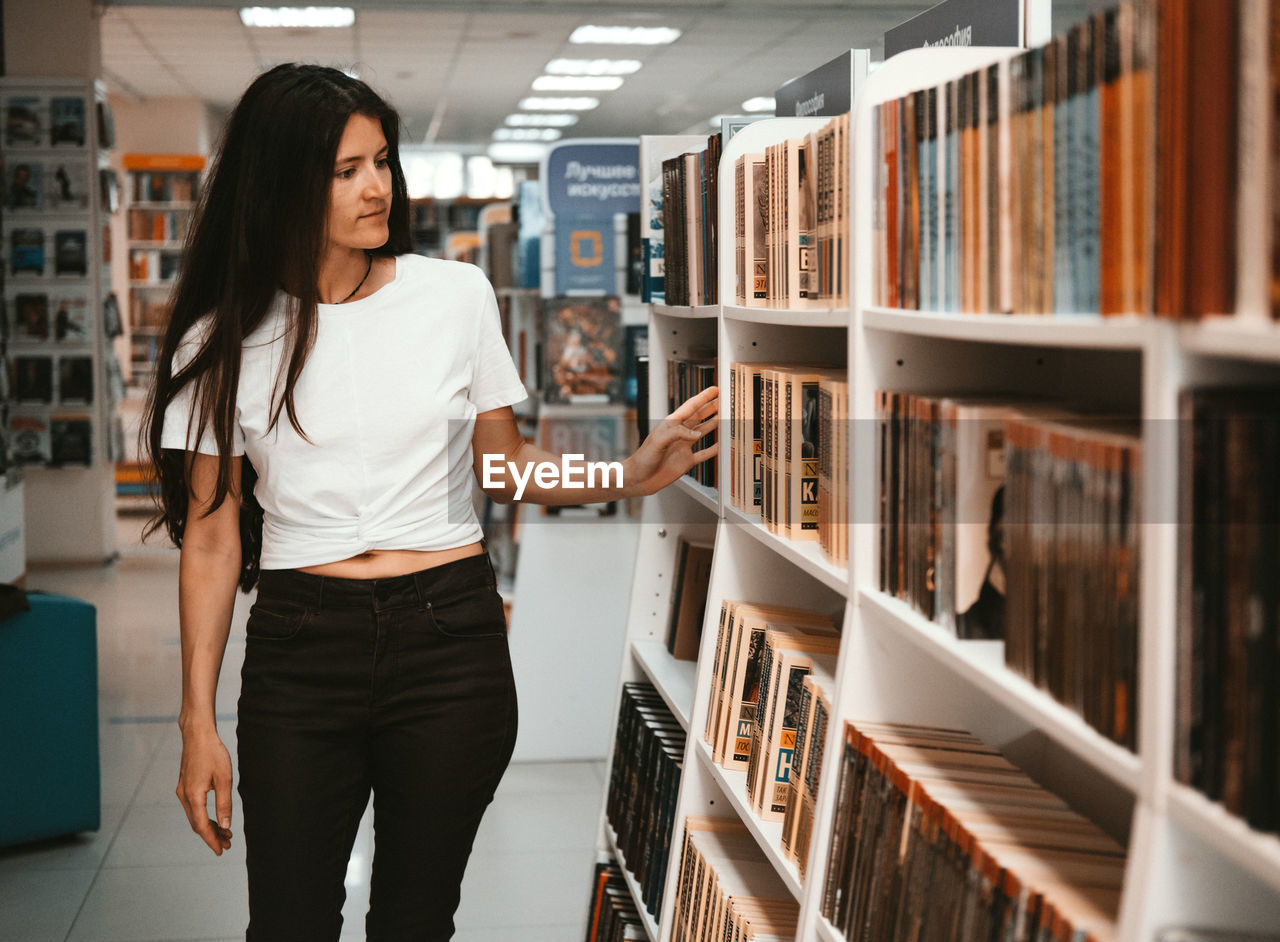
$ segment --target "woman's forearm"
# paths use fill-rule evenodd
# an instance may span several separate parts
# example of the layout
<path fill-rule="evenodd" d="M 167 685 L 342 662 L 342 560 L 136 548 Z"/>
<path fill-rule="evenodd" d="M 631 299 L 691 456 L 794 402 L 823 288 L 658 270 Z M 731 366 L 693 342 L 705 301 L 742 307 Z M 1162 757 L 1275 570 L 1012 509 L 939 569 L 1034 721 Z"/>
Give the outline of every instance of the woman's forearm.
<path fill-rule="evenodd" d="M 179 724 L 184 733 L 214 727 L 216 713 L 216 690 L 227 643 L 241 564 L 240 551 L 205 551 L 184 545 L 180 556 L 179 604 L 182 668 L 182 695 Z"/>

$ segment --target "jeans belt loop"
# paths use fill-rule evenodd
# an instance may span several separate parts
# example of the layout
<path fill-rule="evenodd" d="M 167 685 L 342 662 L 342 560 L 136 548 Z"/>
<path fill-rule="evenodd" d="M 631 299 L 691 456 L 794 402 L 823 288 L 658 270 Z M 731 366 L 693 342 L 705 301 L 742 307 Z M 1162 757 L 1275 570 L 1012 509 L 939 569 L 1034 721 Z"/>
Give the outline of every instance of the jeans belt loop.
<path fill-rule="evenodd" d="M 423 585 L 424 577 L 424 573 L 420 571 L 413 573 L 413 580 L 418 601 L 418 611 L 424 611 L 430 607 Z"/>

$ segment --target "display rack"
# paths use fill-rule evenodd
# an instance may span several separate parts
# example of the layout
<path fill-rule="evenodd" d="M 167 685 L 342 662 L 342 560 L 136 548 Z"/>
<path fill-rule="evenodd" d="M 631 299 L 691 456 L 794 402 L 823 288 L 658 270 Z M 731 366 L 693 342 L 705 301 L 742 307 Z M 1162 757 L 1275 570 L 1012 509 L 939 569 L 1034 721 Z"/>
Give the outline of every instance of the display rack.
<path fill-rule="evenodd" d="M 114 187 L 98 125 L 106 100 L 103 85 L 76 79 L 12 79 L 0 80 L 0 112 L 4 119 L 4 136 L 0 146 L 5 169 L 4 228 L 4 293 L 10 374 L 5 421 L 13 463 L 41 466 L 92 466 L 109 459 L 112 446 L 111 420 L 119 391 L 111 376 L 118 366 L 109 343 L 110 324 L 105 323 L 104 303 L 109 290 L 110 245 L 105 236 Z"/>
<path fill-rule="evenodd" d="M 1127 942 L 1153 942 L 1160 927 L 1180 925 L 1263 932 L 1280 924 L 1280 838 L 1259 832 L 1173 779 L 1178 567 L 1177 436 L 1178 399 L 1183 390 L 1216 382 L 1280 383 L 1280 330 L 1256 317 L 1226 318 L 1188 326 L 1146 317 L 960 315 L 904 312 L 872 306 L 872 107 L 1013 55 L 1014 49 L 921 49 L 897 56 L 874 73 L 854 105 L 850 155 L 852 308 L 822 311 L 772 311 L 718 306 L 692 308 L 650 307 L 652 415 L 666 414 L 665 360 L 714 341 L 720 378 L 734 361 L 845 357 L 850 379 L 849 413 L 853 418 L 850 568 L 833 567 L 816 549 L 777 538 L 718 494 L 684 480 L 645 501 L 620 681 L 646 680 L 656 686 L 688 733 L 662 911 L 646 926 L 653 942 L 670 940 L 682 822 L 687 815 L 740 817 L 801 907 L 796 939 L 838 942 L 844 938 L 819 912 L 835 801 L 835 761 L 846 720 L 929 723 L 970 729 L 1128 848 L 1127 867 L 1115 938 Z M 1117 746 L 1007 667 L 993 643 L 961 641 L 879 590 L 876 552 L 878 491 L 872 433 L 878 388 L 939 395 L 987 391 L 1035 393 L 1142 416 L 1144 455 L 1137 751 Z M 842 631 L 834 701 L 805 882 L 777 850 L 777 834 L 748 810 L 738 782 L 715 765 L 702 741 L 719 607 L 728 598 L 797 606 L 833 615 Z M 679 536 L 715 540 L 701 649 L 691 685 L 688 665 L 677 665 L 663 647 Z M 727 145 L 721 163 L 720 232 L 732 232 L 732 161 L 739 154 L 812 128 L 800 118 L 753 123 Z M 721 252 L 720 292 L 732 298 L 733 259 Z M 1264 179 L 1245 176 L 1240 192 L 1266 192 Z M 599 849 L 609 848 L 607 821 L 602 820 Z M 1267 161 L 1242 160 L 1256 175 Z"/>
<path fill-rule="evenodd" d="M 205 158 L 200 155 L 180 154 L 130 153 L 123 155 L 122 164 L 126 172 L 126 222 L 129 293 L 128 324 L 132 386 L 144 386 L 152 375 L 161 337 L 168 322 L 172 291 L 180 269 L 185 241 L 198 198 Z"/>

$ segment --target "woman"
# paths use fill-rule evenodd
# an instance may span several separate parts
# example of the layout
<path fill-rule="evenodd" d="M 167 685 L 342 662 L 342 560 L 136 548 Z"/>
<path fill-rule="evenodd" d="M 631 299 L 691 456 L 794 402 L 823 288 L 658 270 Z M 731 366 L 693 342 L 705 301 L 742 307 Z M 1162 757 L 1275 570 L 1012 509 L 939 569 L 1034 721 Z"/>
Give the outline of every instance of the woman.
<path fill-rule="evenodd" d="M 412 255 L 397 114 L 364 84 L 333 69 L 289 64 L 255 79 L 232 113 L 193 227 L 143 426 L 160 487 L 160 525 L 180 548 L 183 751 L 177 792 L 194 830 L 218 856 L 231 845 L 231 759 L 215 728 L 215 692 L 237 589 L 259 591 L 249 617 L 237 727 L 239 780 L 249 884 L 249 940 L 338 939 L 348 857 L 370 790 L 374 795 L 376 846 L 366 927 L 369 940 L 449 939 L 462 875 L 478 823 L 512 754 L 516 710 L 502 606 L 469 497 L 485 454 L 526 478 L 525 501 L 576 504 L 653 493 L 717 450 L 692 451 L 717 413 L 713 389 L 679 407 L 624 464 L 623 486 L 562 491 L 527 476 L 529 463 L 558 460 L 524 443 L 509 407 L 526 396 L 502 339 L 493 292 L 477 268 Z M 487 492 L 503 501 L 515 491 L 510 473 Z M 216 821 L 205 810 L 209 790 L 215 793 Z"/>

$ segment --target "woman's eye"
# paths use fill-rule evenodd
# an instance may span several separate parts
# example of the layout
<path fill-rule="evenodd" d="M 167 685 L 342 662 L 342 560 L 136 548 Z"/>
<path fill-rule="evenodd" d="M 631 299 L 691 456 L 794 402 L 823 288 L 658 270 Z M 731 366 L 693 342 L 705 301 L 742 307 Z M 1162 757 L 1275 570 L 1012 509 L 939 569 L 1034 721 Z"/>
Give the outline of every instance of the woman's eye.
<path fill-rule="evenodd" d="M 376 161 L 376 166 L 380 169 L 384 169 L 389 167 L 389 158 L 384 157 Z"/>
<path fill-rule="evenodd" d="M 341 179 L 349 179 L 354 176 L 354 169 L 347 169 L 339 172 L 337 176 Z"/>

